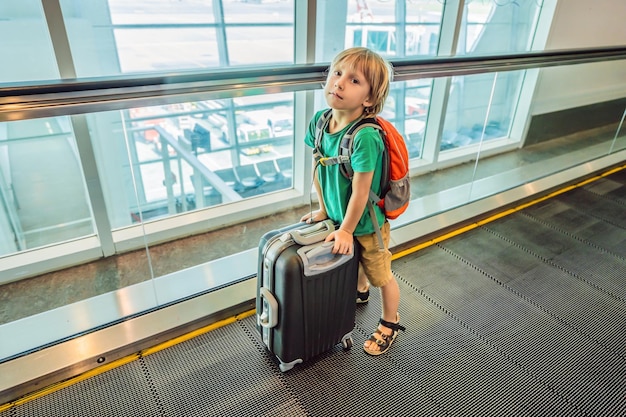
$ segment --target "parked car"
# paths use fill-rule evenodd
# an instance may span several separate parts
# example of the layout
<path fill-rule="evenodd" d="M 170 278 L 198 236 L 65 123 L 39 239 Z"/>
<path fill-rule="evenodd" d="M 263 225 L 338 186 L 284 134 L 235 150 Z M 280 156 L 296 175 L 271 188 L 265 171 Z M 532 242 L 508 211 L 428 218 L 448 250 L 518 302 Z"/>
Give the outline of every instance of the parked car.
<path fill-rule="evenodd" d="M 285 113 L 277 113 L 268 119 L 268 125 L 271 127 L 274 137 L 289 136 L 293 136 L 293 115 Z"/>
<path fill-rule="evenodd" d="M 266 125 L 271 129 L 272 137 L 280 137 L 293 135 L 293 114 L 286 111 L 281 111 L 277 109 L 270 110 L 256 110 L 245 113 L 251 122 L 261 125 Z"/>
<path fill-rule="evenodd" d="M 273 136 L 271 128 L 267 125 L 257 123 L 244 113 L 237 112 L 236 117 L 236 130 L 238 143 L 251 142 L 270 138 Z M 228 123 L 225 123 L 221 129 L 221 138 L 226 144 L 231 143 L 229 135 L 230 134 Z"/>

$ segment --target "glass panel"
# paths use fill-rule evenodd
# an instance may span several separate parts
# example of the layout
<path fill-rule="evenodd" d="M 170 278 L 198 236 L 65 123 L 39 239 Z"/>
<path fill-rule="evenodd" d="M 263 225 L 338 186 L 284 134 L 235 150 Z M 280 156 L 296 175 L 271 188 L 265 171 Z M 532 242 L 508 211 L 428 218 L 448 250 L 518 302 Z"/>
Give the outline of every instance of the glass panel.
<path fill-rule="evenodd" d="M 214 23 L 215 19 L 212 5 L 212 1 L 199 1 L 181 0 L 177 1 L 165 0 L 153 0 L 141 3 L 124 0 L 108 0 L 108 5 L 110 12 L 111 20 L 114 25 L 133 24 L 147 24 L 151 25 L 158 24 L 185 23 Z M 82 3 L 80 7 L 85 7 Z M 66 6 L 71 7 L 70 3 Z"/>
<path fill-rule="evenodd" d="M 0 54 L 3 58 L 0 67 L 0 82 L 12 82 L 57 79 L 59 75 L 54 54 L 40 0 L 25 0 L 17 2 L 0 1 Z"/>
<path fill-rule="evenodd" d="M 453 77 L 450 85 L 449 98 L 440 148 L 441 151 L 447 151 L 458 148 L 469 147 L 483 141 L 506 137 L 509 131 L 520 92 L 521 83 L 524 75 L 524 71 L 493 74 L 483 74 L 460 77 Z M 475 152 L 475 148 L 468 151 Z"/>
<path fill-rule="evenodd" d="M 256 27 L 242 27 L 228 28 L 227 30 L 230 65 L 236 66 L 245 65 L 282 64 L 293 64 L 294 58 L 293 27 L 283 27 L 260 26 Z"/>
<path fill-rule="evenodd" d="M 405 112 L 406 118 L 404 126 L 404 132 L 408 147 L 410 158 L 420 158 L 423 154 L 423 142 L 429 106 L 432 81 L 423 79 L 421 80 L 406 83 L 405 98 Z"/>
<path fill-rule="evenodd" d="M 414 56 L 425 55 L 436 56 L 438 48 L 443 12 L 444 2 L 425 0 L 414 0 L 406 2 L 406 23 L 405 27 L 406 35 L 406 39 L 405 43 L 406 47 L 405 53 L 407 57 Z"/>
<path fill-rule="evenodd" d="M 551 115 L 549 126 L 543 126 L 540 115 L 530 125 L 524 142 L 519 149 L 493 157 L 484 151 L 488 149 L 486 142 L 481 143 L 473 168 L 472 179 L 469 189 L 469 199 L 473 201 L 505 191 L 517 186 L 546 177 L 606 156 L 617 150 L 615 146 L 620 137 L 619 126 L 626 111 L 618 100 L 588 105 L 575 106 L 563 111 L 566 117 Z M 584 100 L 584 89 L 579 88 L 581 79 L 572 77 L 561 84 L 562 91 L 575 92 L 571 97 L 572 100 Z M 566 68 L 549 68 L 543 75 L 548 79 L 566 71 Z M 594 73 L 593 68 L 598 64 L 586 64 L 576 69 L 586 68 L 587 75 Z M 499 105 L 495 97 L 490 106 L 490 113 L 497 111 Z M 504 74 L 498 73 L 498 83 Z M 489 139 L 486 133 L 484 141 Z"/>
<path fill-rule="evenodd" d="M 459 39 L 457 53 L 461 55 L 483 55 L 499 53 L 507 53 L 529 51 L 535 31 L 539 14 L 542 7 L 542 2 L 532 1 L 526 1 L 522 2 L 513 0 L 475 0 L 466 1 L 463 16 L 463 22 Z"/>
<path fill-rule="evenodd" d="M 0 214 L 0 227 L 2 231 L 0 239 L 0 256 L 56 243 L 89 235 L 94 235 L 95 231 L 84 179 L 73 134 L 68 117 L 60 117 L 0 123 L 0 206 L 4 207 Z"/>
<path fill-rule="evenodd" d="M 348 4 L 346 24 L 345 47 L 360 46 L 367 47 L 386 57 L 407 57 L 425 55 L 436 55 L 444 2 L 435 2 L 428 0 L 369 2 L 361 0 L 350 0 Z"/>
<path fill-rule="evenodd" d="M 215 28 L 168 28 L 116 29 L 114 33 L 121 73 L 135 72 L 164 71 L 179 69 L 195 69 L 216 67 L 220 65 Z"/>
<path fill-rule="evenodd" d="M 292 188 L 293 144 L 293 94 L 279 94 L 206 101 L 132 109 L 122 112 L 110 112 L 103 116 L 94 115 L 93 125 L 102 125 L 102 120 L 123 121 L 124 130 L 117 135 L 119 152 L 113 155 L 110 145 L 111 135 L 105 130 L 93 140 L 101 143 L 98 154 L 99 162 L 115 172 L 104 184 L 107 190 L 110 220 L 114 228 L 124 227 L 138 222 L 157 219 L 188 211 L 235 202 L 251 197 Z M 120 197 L 120 183 L 124 186 L 126 200 Z"/>
<path fill-rule="evenodd" d="M 223 1 L 224 15 L 224 19 L 227 24 L 252 23 L 257 23 L 268 24 L 269 21 L 273 24 L 287 24 L 292 25 L 294 20 L 294 0 L 276 0 L 272 1 L 256 0 L 248 0 L 244 1 Z"/>
<path fill-rule="evenodd" d="M 625 106 L 619 123 L 616 129 L 615 135 L 611 145 L 609 153 L 613 153 L 622 150 L 626 149 L 626 124 L 624 123 L 626 120 L 626 106 Z"/>
<path fill-rule="evenodd" d="M 553 67 L 540 70 L 545 83 L 542 92 L 533 96 L 534 106 L 543 111 L 530 117 L 523 123 L 511 121 L 521 102 L 507 97 L 523 97 L 529 92 L 521 90 L 522 83 L 529 74 L 525 71 L 473 75 L 464 77 L 454 77 L 450 82 L 449 97 L 441 146 L 440 161 L 448 166 L 416 176 L 414 180 L 419 186 L 412 189 L 415 200 L 432 215 L 479 200 L 602 158 L 625 149 L 624 119 L 626 115 L 624 99 L 618 97 L 588 104 L 591 97 L 595 97 L 595 87 L 587 84 L 596 82 L 598 71 L 606 64 L 590 63 L 574 67 Z M 546 110 L 541 107 L 554 105 L 553 97 L 567 91 L 568 107 L 557 111 Z M 605 80 L 611 77 L 616 83 L 621 62 L 607 63 L 614 71 L 605 68 Z"/>

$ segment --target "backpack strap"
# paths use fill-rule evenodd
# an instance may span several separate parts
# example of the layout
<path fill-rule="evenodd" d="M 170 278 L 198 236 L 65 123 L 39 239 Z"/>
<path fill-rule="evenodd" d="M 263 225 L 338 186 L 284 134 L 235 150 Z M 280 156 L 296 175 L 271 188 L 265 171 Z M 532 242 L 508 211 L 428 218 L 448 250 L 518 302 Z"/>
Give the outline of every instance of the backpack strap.
<path fill-rule="evenodd" d="M 346 133 L 341 144 L 341 153 L 345 153 L 350 158 L 352 153 L 352 143 L 357 134 L 362 128 L 369 127 L 377 130 L 381 136 L 385 134 L 383 129 L 374 117 L 370 117 L 366 118 L 363 118 L 354 123 Z M 342 166 L 342 172 L 348 179 L 352 180 L 354 173 L 349 161 Z M 376 204 L 381 200 L 380 196 L 370 189 L 369 195 L 371 200 Z M 385 184 L 382 183 L 386 177 L 386 173 L 382 173 L 381 178 L 381 193 L 384 189 Z"/>
<path fill-rule="evenodd" d="M 381 225 L 379 225 L 374 208 L 374 204 L 373 204 L 371 199 L 368 199 L 367 204 L 368 209 L 373 226 L 376 234 L 379 247 L 379 251 L 384 249 L 384 243 L 381 231 Z"/>
<path fill-rule="evenodd" d="M 316 164 L 319 164 L 323 166 L 332 165 L 340 163 L 348 162 L 349 158 L 343 158 L 343 160 L 339 157 L 335 157 L 331 158 L 325 157 L 321 149 L 321 144 L 323 137 L 324 132 L 329 124 L 330 119 L 332 115 L 332 109 L 328 108 L 322 115 L 318 120 L 316 124 L 315 141 L 313 152 L 313 156 Z"/>
<path fill-rule="evenodd" d="M 352 180 L 353 175 L 353 171 L 350 164 L 350 159 L 352 152 L 352 144 L 357 132 L 363 127 L 370 126 L 374 128 L 380 129 L 374 119 L 369 119 L 361 118 L 354 123 L 343 136 L 339 148 L 338 155 L 333 157 L 325 157 L 321 149 L 321 144 L 323 136 L 332 115 L 332 109 L 327 109 L 318 120 L 316 124 L 315 145 L 313 154 L 316 162 L 323 166 L 327 166 L 341 164 L 340 171 L 347 179 Z"/>
<path fill-rule="evenodd" d="M 341 153 L 346 153 L 350 158 L 352 151 L 352 143 L 357 134 L 362 128 L 371 127 L 377 130 L 381 135 L 385 134 L 382 128 L 378 123 L 375 117 L 369 117 L 367 118 L 363 118 L 354 123 L 345 134 L 341 144 Z M 381 229 L 382 225 L 379 224 L 377 219 L 376 212 L 373 205 L 378 203 L 381 199 L 370 187 L 369 194 L 369 198 L 367 202 L 367 205 L 372 224 L 376 234 L 380 250 L 384 249 L 384 242 L 382 236 Z M 348 158 L 348 162 L 342 165 L 342 172 L 348 179 L 352 180 L 354 174 Z M 381 181 L 384 181 L 385 175 L 381 175 Z M 383 189 L 383 184 L 381 184 L 381 192 Z"/>
<path fill-rule="evenodd" d="M 315 163 L 323 166 L 327 166 L 341 164 L 340 171 L 351 182 L 354 174 L 350 162 L 353 142 L 356 135 L 363 127 L 371 127 L 378 130 L 382 136 L 384 132 L 374 117 L 362 118 L 353 124 L 344 135 L 341 141 L 338 156 L 332 157 L 325 157 L 321 149 L 321 144 L 324 132 L 328 126 L 332 113 L 332 109 L 327 109 L 318 120 L 316 124 L 315 143 L 313 154 Z M 384 244 L 381 232 L 381 225 L 379 225 L 373 204 L 377 204 L 381 199 L 370 187 L 369 198 L 367 204 L 371 220 L 376 233 L 380 249 L 384 249 Z"/>

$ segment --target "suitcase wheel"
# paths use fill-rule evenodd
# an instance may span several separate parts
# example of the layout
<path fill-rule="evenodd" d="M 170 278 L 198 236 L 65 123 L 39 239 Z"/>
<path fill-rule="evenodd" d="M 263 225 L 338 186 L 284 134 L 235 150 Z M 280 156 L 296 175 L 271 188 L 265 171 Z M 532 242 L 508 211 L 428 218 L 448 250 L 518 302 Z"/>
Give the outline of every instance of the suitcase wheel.
<path fill-rule="evenodd" d="M 295 365 L 303 362 L 303 360 L 301 359 L 297 359 L 295 360 L 287 363 L 280 361 L 279 368 L 282 373 L 286 372 L 292 369 Z"/>
<path fill-rule="evenodd" d="M 350 336 L 349 338 L 344 339 L 343 338 L 342 343 L 344 350 L 348 350 L 352 348 L 353 344 L 353 340 Z"/>
<path fill-rule="evenodd" d="M 280 363 L 279 366 L 280 371 L 282 372 L 286 372 L 293 368 L 294 364 L 288 364 Z"/>

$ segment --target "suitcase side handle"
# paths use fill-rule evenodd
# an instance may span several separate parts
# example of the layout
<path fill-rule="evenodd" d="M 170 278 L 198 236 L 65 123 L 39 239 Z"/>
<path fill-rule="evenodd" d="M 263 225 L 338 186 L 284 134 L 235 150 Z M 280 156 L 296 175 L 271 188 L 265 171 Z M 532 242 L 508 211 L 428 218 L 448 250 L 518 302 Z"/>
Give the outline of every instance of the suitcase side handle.
<path fill-rule="evenodd" d="M 322 241 L 331 233 L 335 230 L 335 224 L 330 218 L 307 227 L 300 229 L 288 232 L 292 239 L 298 244 L 302 246 L 310 245 Z"/>
<path fill-rule="evenodd" d="M 304 276 L 310 276 L 320 274 L 334 269 L 350 261 L 354 255 L 354 249 L 350 255 L 333 254 L 332 250 L 335 242 L 322 242 L 312 245 L 302 247 L 296 251 L 303 262 Z"/>
<path fill-rule="evenodd" d="M 275 297 L 268 289 L 264 287 L 260 287 L 259 292 L 261 300 L 261 306 L 263 311 L 261 313 L 258 317 L 258 322 L 262 327 L 267 328 L 272 328 L 276 326 L 278 322 L 278 303 Z"/>

